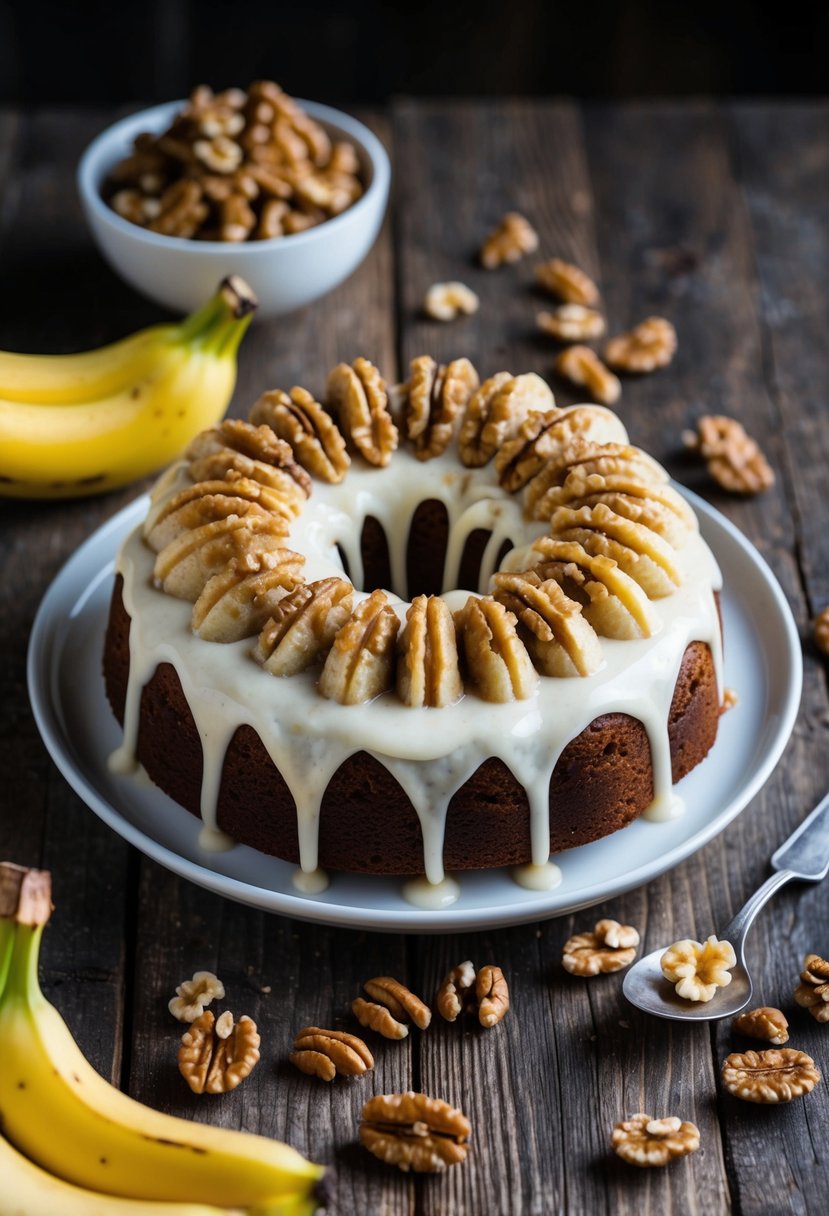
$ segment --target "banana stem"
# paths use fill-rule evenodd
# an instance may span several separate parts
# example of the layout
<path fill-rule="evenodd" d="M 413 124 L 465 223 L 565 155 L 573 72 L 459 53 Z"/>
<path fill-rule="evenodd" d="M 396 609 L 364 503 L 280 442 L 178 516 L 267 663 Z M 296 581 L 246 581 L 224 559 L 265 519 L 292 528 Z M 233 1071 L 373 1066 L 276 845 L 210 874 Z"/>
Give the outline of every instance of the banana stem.
<path fill-rule="evenodd" d="M 31 869 L 3 861 L 0 865 L 0 1000 L 17 985 L 17 993 L 27 992 L 30 996 L 41 997 L 37 973 L 40 941 L 43 929 L 51 914 L 51 876 L 49 872 Z M 25 956 L 21 963 L 21 950 Z"/>
<path fill-rule="evenodd" d="M 257 301 L 248 285 L 238 276 L 233 275 L 223 280 L 214 296 L 202 307 L 188 317 L 177 327 L 179 340 L 187 344 L 215 350 L 219 353 L 232 353 L 238 345 L 257 307 Z M 234 344 L 224 345 L 226 337 L 236 335 Z"/>

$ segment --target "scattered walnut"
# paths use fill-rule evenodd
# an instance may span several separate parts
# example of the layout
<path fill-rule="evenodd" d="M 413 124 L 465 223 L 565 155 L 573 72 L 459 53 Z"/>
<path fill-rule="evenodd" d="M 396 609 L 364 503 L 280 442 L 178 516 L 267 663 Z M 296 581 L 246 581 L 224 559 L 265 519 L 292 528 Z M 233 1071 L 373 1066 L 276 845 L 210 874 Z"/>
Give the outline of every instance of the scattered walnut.
<path fill-rule="evenodd" d="M 325 1081 L 332 1081 L 337 1074 L 350 1077 L 363 1075 L 374 1067 L 374 1058 L 363 1040 L 346 1032 L 323 1029 L 311 1026 L 299 1031 L 294 1040 L 294 1049 L 289 1058 L 294 1065 L 308 1075 L 314 1075 Z"/>
<path fill-rule="evenodd" d="M 829 607 L 822 610 L 815 618 L 813 627 L 815 644 L 820 653 L 826 657 L 829 657 Z"/>
<path fill-rule="evenodd" d="M 476 980 L 476 995 L 478 1003 L 478 1016 L 480 1024 L 486 1028 L 491 1028 L 503 1020 L 510 1006 L 508 985 L 500 967 L 493 965 L 487 965 L 478 972 Z"/>
<path fill-rule="evenodd" d="M 398 636 L 397 692 L 404 704 L 414 707 L 442 707 L 459 701 L 463 691 L 459 668 L 457 641 L 451 611 L 441 596 L 420 596 L 414 598 L 408 609 L 405 623 Z"/>
<path fill-rule="evenodd" d="M 490 964 L 483 967 L 476 973 L 473 963 L 467 960 L 457 966 L 444 977 L 436 997 L 436 1004 L 441 1015 L 446 1021 L 454 1022 L 461 1012 L 475 1012 L 482 1027 L 490 1029 L 503 1020 L 510 1007 L 509 989 L 503 971 L 499 966 Z"/>
<path fill-rule="evenodd" d="M 471 315 L 478 311 L 480 302 L 475 292 L 458 280 L 434 284 L 428 289 L 423 302 L 423 312 L 432 319 L 443 321 L 452 321 L 462 314 Z"/>
<path fill-rule="evenodd" d="M 488 269 L 496 268 L 506 263 L 514 263 L 526 254 L 533 252 L 538 248 L 539 239 L 537 234 L 525 217 L 516 212 L 509 212 L 502 219 L 496 228 L 492 230 L 485 240 L 480 253 L 480 259 L 483 266 Z"/>
<path fill-rule="evenodd" d="M 359 1136 L 361 1144 L 379 1159 L 406 1172 L 439 1172 L 466 1159 L 471 1126 L 463 1113 L 441 1100 L 410 1091 L 406 1093 L 375 1096 L 363 1106 Z"/>
<path fill-rule="evenodd" d="M 594 308 L 599 302 L 599 290 L 593 280 L 578 267 L 559 258 L 552 258 L 536 267 L 536 280 L 540 286 L 566 303 L 572 303 Z"/>
<path fill-rule="evenodd" d="M 561 342 L 581 342 L 599 337 L 606 331 L 604 319 L 599 311 L 574 303 L 560 305 L 552 311 L 542 311 L 537 314 L 536 321 L 539 329 Z"/>
<path fill-rule="evenodd" d="M 611 1143 L 617 1155 L 630 1164 L 642 1167 L 664 1166 L 674 1159 L 688 1155 L 698 1150 L 700 1143 L 700 1134 L 696 1125 L 673 1116 L 656 1119 L 647 1114 L 640 1113 L 616 1124 L 612 1132 Z"/>
<path fill-rule="evenodd" d="M 176 996 L 171 999 L 168 1004 L 169 1011 L 180 1021 L 192 1023 L 201 1016 L 207 1006 L 215 999 L 222 999 L 225 995 L 224 984 L 210 971 L 197 971 L 192 978 L 179 984 L 176 989 Z"/>
<path fill-rule="evenodd" d="M 583 977 L 594 976 L 600 973 L 616 972 L 630 965 L 635 957 L 640 940 L 639 933 L 634 927 L 621 924 L 613 919 L 603 919 L 596 923 L 594 931 L 574 935 L 565 943 L 562 953 L 562 965 L 571 974 Z"/>
<path fill-rule="evenodd" d="M 402 1039 L 408 1035 L 408 1022 L 412 1022 L 420 1029 L 426 1029 L 431 1021 L 431 1010 L 403 984 L 392 977 L 381 976 L 366 981 L 363 986 L 371 1001 L 367 1002 L 359 996 L 352 1004 L 352 1010 L 361 1025 L 368 1026 L 387 1038 Z"/>
<path fill-rule="evenodd" d="M 326 390 L 326 402 L 338 418 L 346 438 L 370 464 L 380 467 L 387 465 L 398 443 L 398 433 L 388 410 L 388 396 L 385 383 L 376 367 L 365 358 L 359 357 L 351 366 L 341 362 L 329 375 Z"/>
<path fill-rule="evenodd" d="M 251 423 L 268 425 L 278 437 L 290 444 L 296 460 L 310 473 L 329 483 L 338 483 L 342 481 L 350 464 L 344 439 L 333 419 L 306 389 L 296 386 L 287 393 L 279 389 L 264 393 L 252 408 L 250 414 Z"/>
<path fill-rule="evenodd" d="M 745 1011 L 735 1018 L 733 1025 L 735 1031 L 746 1036 L 767 1041 L 778 1046 L 785 1044 L 789 1040 L 788 1022 L 785 1016 L 779 1009 L 772 1007 L 759 1007 Z"/>
<path fill-rule="evenodd" d="M 605 361 L 614 369 L 632 373 L 647 373 L 668 365 L 674 356 L 677 346 L 677 338 L 674 326 L 666 319 L 654 316 L 648 318 L 630 331 L 608 341 L 604 349 Z"/>
<path fill-rule="evenodd" d="M 739 703 L 739 698 L 736 690 L 726 687 L 723 691 L 723 700 L 720 709 L 721 715 L 735 708 Z"/>
<path fill-rule="evenodd" d="M 608 406 L 615 404 L 621 395 L 621 382 L 602 362 L 591 348 L 581 345 L 575 345 L 567 348 L 558 355 L 553 364 L 554 371 L 577 386 L 587 388 L 594 400 Z"/>
<path fill-rule="evenodd" d="M 697 431 L 684 431 L 682 438 L 686 447 L 699 453 L 706 461 L 708 472 L 722 488 L 732 493 L 753 494 L 769 489 L 775 482 L 774 473 L 758 445 L 737 420 L 724 415 L 702 416 L 697 422 Z"/>
<path fill-rule="evenodd" d="M 397 635 L 399 628 L 399 621 L 384 592 L 378 589 L 358 605 L 348 620 L 337 632 L 321 673 L 318 688 L 322 696 L 343 704 L 362 704 L 392 688 Z"/>
<path fill-rule="evenodd" d="M 260 1037 L 255 1023 L 248 1016 L 242 1016 L 235 1024 L 229 1011 L 224 1012 L 217 1023 L 211 1011 L 205 1011 L 193 1023 L 189 1030 L 184 1033 L 178 1053 L 178 1068 L 194 1093 L 224 1093 L 235 1089 L 250 1073 L 260 1058 Z"/>
<path fill-rule="evenodd" d="M 803 1052 L 788 1048 L 730 1054 L 722 1064 L 721 1075 L 725 1088 L 735 1096 L 744 1100 L 759 1103 L 777 1103 L 786 1102 L 810 1092 L 821 1079 L 821 1075 L 810 1056 Z"/>
<path fill-rule="evenodd" d="M 736 956 L 730 943 L 711 935 L 704 944 L 687 938 L 677 941 L 664 952 L 661 959 L 661 966 L 664 977 L 675 985 L 677 994 L 684 999 L 696 1002 L 708 1002 L 713 998 L 719 988 L 726 987 L 732 980 L 730 971 L 736 964 Z"/>
<path fill-rule="evenodd" d="M 811 953 L 806 956 L 800 984 L 795 988 L 794 998 L 798 1005 L 807 1009 L 819 1024 L 829 1022 L 829 963 L 819 955 Z"/>
<path fill-rule="evenodd" d="M 476 977 L 476 973 L 473 963 L 468 960 L 453 968 L 444 978 L 437 993 L 436 1002 L 439 1013 L 446 1021 L 454 1022 L 468 1003 L 474 992 Z"/>

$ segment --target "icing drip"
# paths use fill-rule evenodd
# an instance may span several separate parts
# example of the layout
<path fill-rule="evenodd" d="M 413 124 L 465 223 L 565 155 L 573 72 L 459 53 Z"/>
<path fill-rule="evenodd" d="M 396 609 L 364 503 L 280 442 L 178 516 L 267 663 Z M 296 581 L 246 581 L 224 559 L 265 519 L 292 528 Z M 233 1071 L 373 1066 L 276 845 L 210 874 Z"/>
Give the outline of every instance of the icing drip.
<path fill-rule="evenodd" d="M 251 726 L 280 771 L 296 803 L 300 859 L 294 885 L 311 894 L 327 879 L 318 868 L 318 829 L 322 797 L 334 772 L 355 752 L 368 751 L 395 777 L 415 808 L 423 836 L 425 877 L 405 884 L 405 897 L 422 907 L 446 907 L 458 897 L 458 883 L 444 875 L 442 856 L 446 815 L 452 796 L 488 757 L 500 757 L 528 793 L 533 864 L 515 869 L 516 881 L 533 889 L 548 889 L 560 880 L 560 870 L 548 862 L 550 826 L 549 785 L 554 767 L 565 745 L 601 714 L 626 713 L 642 722 L 650 742 L 655 793 L 647 818 L 669 819 L 681 806 L 672 789 L 668 713 L 683 654 L 693 640 L 709 645 L 722 695 L 722 647 L 713 588 L 722 584 L 714 558 L 697 533 L 690 533 L 680 555 L 686 581 L 673 594 L 651 602 L 659 624 L 651 637 L 624 641 L 601 638 L 604 666 L 590 678 L 541 678 L 536 693 L 526 701 L 491 704 L 468 693 L 455 704 L 439 709 L 411 709 L 390 692 L 358 708 L 326 700 L 316 692 L 316 669 L 285 678 L 271 676 L 251 658 L 254 639 L 221 644 L 203 642 L 190 629 L 191 604 L 164 594 L 151 585 L 154 556 L 137 528 L 123 543 L 116 565 L 124 580 L 124 605 L 131 618 L 129 679 L 124 717 L 124 741 L 110 761 L 114 771 L 127 772 L 134 761 L 142 689 L 162 662 L 171 663 L 178 674 L 202 743 L 204 762 L 200 815 L 209 834 L 217 832 L 216 810 L 225 751 L 239 725 Z M 395 612 L 405 617 L 406 545 L 410 522 L 418 505 L 429 498 L 445 503 L 449 520 L 449 538 L 444 566 L 445 599 L 452 609 L 462 607 L 470 591 L 455 591 L 466 540 L 476 528 L 491 531 L 483 557 L 480 587 L 484 590 L 505 541 L 530 543 L 547 528 L 523 519 L 520 499 L 498 487 L 492 465 L 473 470 L 460 468 L 453 453 L 422 464 L 406 450 L 396 452 L 391 472 L 394 493 L 379 497 L 378 470 L 354 463 L 345 481 L 337 485 L 315 483 L 313 495 L 293 525 L 286 543 L 306 556 L 304 575 L 308 582 L 344 573 L 338 545 L 347 562 L 357 602 L 364 598 L 360 539 L 367 516 L 376 518 L 388 537 Z M 151 511 L 190 481 L 183 465 L 162 478 Z M 522 550 L 513 550 L 504 566 L 522 570 Z"/>
<path fill-rule="evenodd" d="M 548 891 L 554 889 L 562 883 L 562 871 L 555 863 L 548 861 L 541 865 L 530 864 L 514 867 L 511 871 L 512 876 L 518 885 L 532 891 Z"/>
<path fill-rule="evenodd" d="M 309 872 L 299 868 L 292 874 L 292 885 L 303 894 L 314 895 L 319 894 L 326 890 L 330 884 L 329 875 L 323 870 L 318 868 Z"/>

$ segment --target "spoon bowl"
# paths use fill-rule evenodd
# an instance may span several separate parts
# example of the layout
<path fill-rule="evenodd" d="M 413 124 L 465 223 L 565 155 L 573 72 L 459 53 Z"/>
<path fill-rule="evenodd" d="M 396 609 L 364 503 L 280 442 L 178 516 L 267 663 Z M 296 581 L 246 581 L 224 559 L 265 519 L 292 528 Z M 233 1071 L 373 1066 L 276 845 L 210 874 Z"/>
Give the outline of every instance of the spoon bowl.
<path fill-rule="evenodd" d="M 665 948 L 654 951 L 639 960 L 627 971 L 623 983 L 623 992 L 628 1001 L 647 1013 L 672 1020 L 701 1022 L 714 1020 L 735 1015 L 749 1004 L 753 989 L 751 977 L 740 959 L 733 970 L 731 983 L 726 988 L 719 988 L 710 1002 L 691 1002 L 677 995 L 674 984 L 663 977 L 660 962 Z"/>

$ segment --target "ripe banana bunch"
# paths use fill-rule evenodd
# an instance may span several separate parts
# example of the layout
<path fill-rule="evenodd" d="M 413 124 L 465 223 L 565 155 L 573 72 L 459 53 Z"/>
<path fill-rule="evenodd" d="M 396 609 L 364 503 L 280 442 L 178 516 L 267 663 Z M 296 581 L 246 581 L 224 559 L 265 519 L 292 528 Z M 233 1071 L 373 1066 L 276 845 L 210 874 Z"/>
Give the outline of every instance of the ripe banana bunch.
<path fill-rule="evenodd" d="M 85 1059 L 56 1009 L 42 996 L 37 977 L 40 938 L 51 909 L 49 873 L 0 863 L 0 1108 L 3 1117 L 0 1138 L 0 1216 L 311 1216 L 316 1211 L 323 1170 L 289 1146 L 260 1136 L 200 1124 L 162 1114 L 134 1100 L 105 1081 Z"/>
<path fill-rule="evenodd" d="M 176 458 L 196 434 L 218 422 L 229 404 L 236 378 L 236 351 L 257 306 L 252 292 L 240 277 L 232 276 L 224 280 L 213 299 L 180 323 L 154 326 L 100 349 L 73 355 L 30 355 L 0 352 L 0 496 L 23 498 L 64 498 L 100 493 L 148 475 Z"/>

